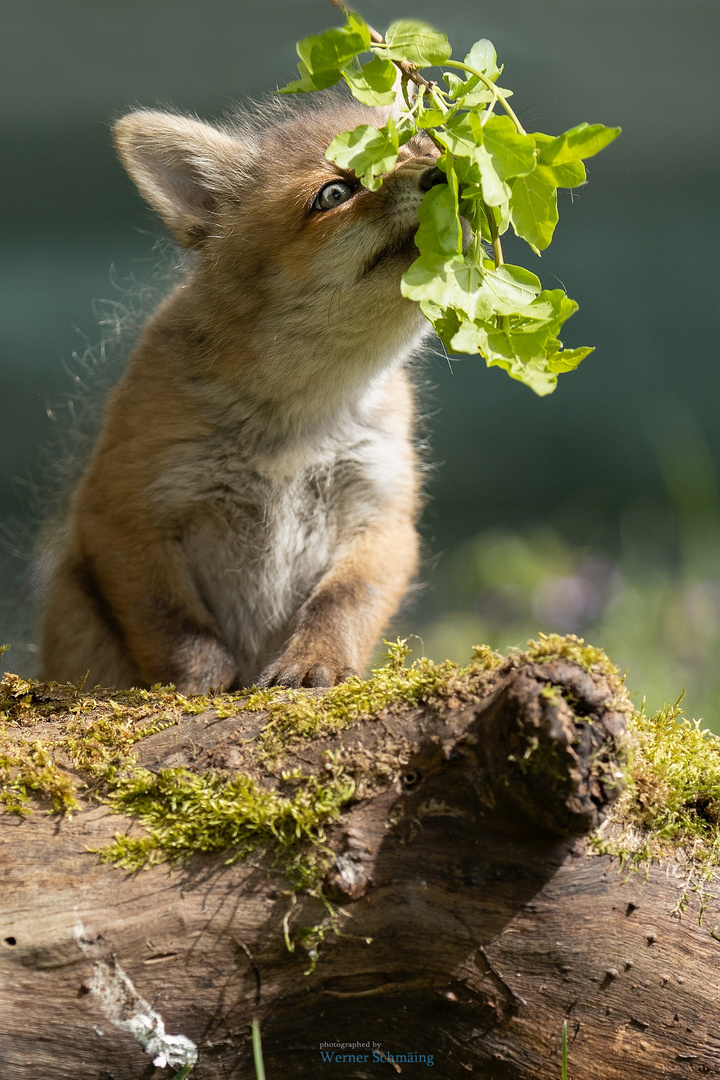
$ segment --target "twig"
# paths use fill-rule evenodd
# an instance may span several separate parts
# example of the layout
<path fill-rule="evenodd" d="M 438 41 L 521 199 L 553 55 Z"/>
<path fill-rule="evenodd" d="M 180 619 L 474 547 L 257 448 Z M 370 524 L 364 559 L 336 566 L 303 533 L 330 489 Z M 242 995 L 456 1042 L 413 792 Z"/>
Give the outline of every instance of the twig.
<path fill-rule="evenodd" d="M 233 938 L 235 945 L 245 953 L 249 960 L 254 973 L 256 985 L 256 990 L 255 1005 L 257 1009 L 260 1006 L 261 1000 L 261 978 L 258 966 L 248 946 L 238 938 Z"/>
<path fill-rule="evenodd" d="M 504 260 L 502 247 L 494 214 L 494 210 L 483 201 L 483 208 L 485 212 L 490 232 L 493 250 L 495 264 L 496 268 L 500 266 L 504 265 Z"/>
<path fill-rule="evenodd" d="M 428 88 L 435 86 L 433 82 L 424 78 L 419 72 L 416 66 L 408 61 L 402 60 L 400 61 L 394 60 L 392 61 L 404 77 L 408 79 L 418 86 L 424 86 Z M 356 12 L 343 0 L 329 0 L 329 3 L 337 10 L 346 15 Z M 371 40 L 377 44 L 385 44 L 385 40 L 383 36 L 367 23 Z"/>

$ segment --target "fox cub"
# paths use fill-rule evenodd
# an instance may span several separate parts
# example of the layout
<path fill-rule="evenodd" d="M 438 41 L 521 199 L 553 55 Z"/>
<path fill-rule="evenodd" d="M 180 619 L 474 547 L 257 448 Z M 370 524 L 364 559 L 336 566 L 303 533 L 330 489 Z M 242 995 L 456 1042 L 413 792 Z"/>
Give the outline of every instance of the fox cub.
<path fill-rule="evenodd" d="M 445 178 L 434 165 L 437 152 L 423 135 L 406 144 L 378 192 L 370 192 L 324 157 L 332 137 L 361 123 L 384 124 L 384 113 L 333 95 L 320 106 L 277 103 L 220 127 L 161 111 L 135 111 L 115 124 L 116 151 L 130 176 L 182 245 L 197 255 L 186 278 L 148 320 L 125 375 L 110 397 L 101 434 L 72 502 L 66 541 L 50 586 L 42 643 L 45 679 L 80 680 L 89 670 L 89 683 L 123 687 L 170 683 L 186 694 L 251 685 L 328 686 L 362 670 L 381 631 L 399 604 L 416 569 L 418 478 L 411 436 L 413 401 L 405 366 L 428 326 L 414 303 L 400 296 L 400 277 L 414 258 L 418 207 L 426 189 Z"/>

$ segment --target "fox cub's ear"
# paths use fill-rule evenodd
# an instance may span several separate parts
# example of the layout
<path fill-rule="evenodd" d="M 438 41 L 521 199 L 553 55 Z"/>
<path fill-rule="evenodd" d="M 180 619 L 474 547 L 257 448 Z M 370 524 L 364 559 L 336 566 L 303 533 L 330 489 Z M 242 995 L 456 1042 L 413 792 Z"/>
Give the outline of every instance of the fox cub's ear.
<path fill-rule="evenodd" d="M 200 247 L 207 234 L 212 215 L 221 199 L 236 189 L 242 175 L 243 145 L 239 140 L 211 126 L 189 118 L 158 111 L 141 110 L 127 115 L 115 124 L 113 131 L 117 152 L 126 170 L 150 205 L 160 214 L 184 247 Z"/>

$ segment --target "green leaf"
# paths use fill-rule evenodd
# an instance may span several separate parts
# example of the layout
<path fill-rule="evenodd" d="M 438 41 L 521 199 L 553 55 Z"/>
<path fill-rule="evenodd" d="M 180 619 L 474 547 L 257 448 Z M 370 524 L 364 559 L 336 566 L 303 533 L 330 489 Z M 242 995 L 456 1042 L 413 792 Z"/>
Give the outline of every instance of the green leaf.
<path fill-rule="evenodd" d="M 513 319 L 513 332 L 518 335 L 527 335 L 545 344 L 551 342 L 560 331 L 564 323 L 578 308 L 577 303 L 569 298 L 562 289 L 556 290 L 542 290 L 530 306 L 528 316 Z M 551 347 L 558 350 L 562 346 L 558 342 Z M 526 346 L 522 346 L 521 351 L 526 351 Z"/>
<path fill-rule="evenodd" d="M 473 113 L 463 113 L 451 118 L 447 123 L 443 131 L 438 132 L 439 139 L 455 156 L 475 158 L 476 149 L 483 144 L 483 131 L 479 116 Z"/>
<path fill-rule="evenodd" d="M 387 59 L 400 60 L 407 60 L 420 66 L 431 66 L 441 64 L 451 56 L 452 50 L 446 35 L 436 31 L 428 25 L 416 20 L 407 20 L 396 21 L 388 28 L 385 38 L 387 48 L 375 46 L 373 50 Z"/>
<path fill-rule="evenodd" d="M 561 373 L 574 370 L 585 357 L 594 351 L 594 347 L 582 347 L 574 349 L 561 349 L 549 358 L 548 365 L 551 371 Z"/>
<path fill-rule="evenodd" d="M 550 244 L 558 219 L 556 190 L 554 185 L 537 167 L 532 173 L 511 179 L 510 218 L 516 234 L 541 251 Z"/>
<path fill-rule="evenodd" d="M 467 82 L 476 84 L 476 88 L 470 88 L 459 100 L 462 105 L 469 108 L 489 102 L 493 99 L 493 94 L 491 90 L 487 88 L 478 80 L 472 77 Z M 502 88 L 498 88 L 499 91 L 506 99 L 513 96 L 513 91 Z"/>
<path fill-rule="evenodd" d="M 420 224 L 415 237 L 415 243 L 421 253 L 462 254 L 462 232 L 458 207 L 457 184 L 454 191 L 450 184 L 437 184 L 426 193 L 418 210 L 418 217 Z"/>
<path fill-rule="evenodd" d="M 509 200 L 511 192 L 510 187 L 499 179 L 492 165 L 492 160 L 485 150 L 480 162 L 463 157 L 457 157 L 454 163 L 461 189 L 461 198 L 469 200 L 483 199 L 488 194 L 496 198 L 501 197 L 502 201 L 489 203 L 494 207 L 498 232 L 501 236 L 507 229 L 509 224 Z M 484 211 L 481 206 L 477 212 L 484 218 Z M 489 239 L 491 234 L 483 232 L 485 239 Z M 483 170 L 485 174 L 485 184 L 483 187 Z"/>
<path fill-rule="evenodd" d="M 362 125 L 351 131 L 342 132 L 333 139 L 325 155 L 327 159 L 334 162 L 342 168 L 353 170 L 364 186 L 372 190 L 377 190 L 382 184 L 381 176 L 392 169 L 396 163 L 399 146 L 398 131 L 391 117 L 385 127 L 377 128 L 370 125 Z"/>
<path fill-rule="evenodd" d="M 494 160 L 484 145 L 475 149 L 474 160 L 479 170 L 484 201 L 490 206 L 497 207 L 502 207 L 506 205 L 511 196 L 511 190 L 501 178 L 496 169 Z"/>
<path fill-rule="evenodd" d="M 507 363 L 499 357 L 488 362 L 488 366 L 499 366 L 505 369 L 511 377 L 527 386 L 540 397 L 546 396 L 554 392 L 557 386 L 557 375 L 549 370 L 547 364 L 540 358 L 523 366 L 516 366 Z"/>
<path fill-rule="evenodd" d="M 492 243 L 492 236 L 484 207 L 474 195 L 474 191 L 470 192 L 474 197 L 466 199 L 465 195 L 467 189 L 461 191 L 460 214 L 472 223 L 473 232 L 480 235 L 480 238 L 486 241 L 486 243 Z"/>
<path fill-rule="evenodd" d="M 416 116 L 416 124 L 419 129 L 426 129 L 440 126 L 446 122 L 446 114 L 438 109 L 423 107 Z"/>
<path fill-rule="evenodd" d="M 326 73 L 337 73 L 339 78 L 340 70 L 358 55 L 370 47 L 370 35 L 367 26 L 359 15 L 351 13 L 345 26 L 341 28 L 333 28 L 319 35 L 312 35 L 301 40 L 296 46 L 298 55 L 310 74 L 315 75 Z"/>
<path fill-rule="evenodd" d="M 553 314 L 546 324 L 548 335 L 557 335 L 566 321 L 578 310 L 577 302 L 568 297 L 562 288 L 553 290 L 543 290 L 537 297 L 538 303 L 549 305 Z M 534 332 L 536 328 L 529 328 Z"/>
<path fill-rule="evenodd" d="M 536 167 L 535 139 L 529 135 L 519 135 L 513 122 L 508 116 L 493 116 L 488 119 L 483 128 L 484 144 L 493 161 L 493 165 L 501 180 L 530 173 Z"/>
<path fill-rule="evenodd" d="M 506 264 L 499 267 L 485 270 L 485 282 L 496 298 L 492 308 L 498 315 L 523 315 L 531 319 L 546 319 L 552 317 L 553 309 L 548 303 L 538 305 L 534 303 L 541 289 L 541 284 L 537 276 L 521 267 Z"/>
<path fill-rule="evenodd" d="M 367 105 L 374 106 L 390 105 L 395 103 L 396 97 L 394 86 L 396 71 L 395 65 L 390 60 L 384 60 L 379 57 L 374 57 L 370 62 L 363 65 L 359 71 L 352 66 L 344 69 L 342 73 L 356 99 Z"/>
<path fill-rule="evenodd" d="M 581 162 L 578 162 L 556 167 L 539 165 L 535 168 L 535 177 L 538 183 L 542 183 L 551 188 L 557 188 L 564 185 L 558 184 L 558 174 L 562 177 L 565 175 L 564 170 L 571 170 L 577 165 L 581 166 L 584 174 L 584 167 Z"/>
<path fill-rule="evenodd" d="M 540 317 L 532 320 L 510 315 L 500 326 L 495 319 L 479 318 L 469 319 L 461 313 L 459 318 L 448 318 L 448 313 L 432 307 L 427 313 L 448 348 L 458 352 L 483 355 L 489 366 L 501 366 L 513 378 L 523 382 L 541 396 L 554 391 L 558 373 L 572 370 L 593 350 L 587 347 L 563 351 L 561 343 L 555 335 L 565 320 L 577 310 L 577 304 L 566 296 L 562 290 L 542 291 L 529 307 Z M 528 272 L 522 268 L 511 267 L 509 271 L 511 277 L 524 285 Z M 526 282 L 532 291 L 536 288 L 537 279 L 530 275 L 535 280 Z"/>
<path fill-rule="evenodd" d="M 362 38 L 364 45 L 364 51 L 368 50 L 372 41 L 369 27 L 361 15 L 354 11 L 349 11 L 346 16 L 347 21 L 346 25 L 349 31 L 357 34 Z"/>
<path fill-rule="evenodd" d="M 552 177 L 552 182 L 559 188 L 573 188 L 581 185 L 586 182 L 586 172 L 585 167 L 582 161 L 575 161 L 560 165 L 544 166 L 538 167 L 544 171 L 542 173 Z"/>
<path fill-rule="evenodd" d="M 549 324 L 550 335 L 549 343 L 553 351 L 548 361 L 550 369 L 558 373 L 575 369 L 584 358 L 594 351 L 594 347 L 581 347 L 568 350 L 562 349 L 562 344 L 557 337 L 564 324 L 578 309 L 577 302 L 568 297 L 563 290 L 543 290 L 538 297 L 538 303 L 548 303 L 553 307 L 554 315 Z"/>
<path fill-rule="evenodd" d="M 504 206 L 510 198 L 510 189 L 500 176 L 495 166 L 495 162 L 484 143 L 484 131 L 479 116 L 474 112 L 460 114 L 452 118 L 443 130 L 436 132 L 439 139 L 458 159 L 471 158 L 477 172 L 472 179 L 465 163 L 457 162 L 458 170 L 461 181 L 468 182 L 476 181 L 481 185 L 483 201 L 493 206 Z M 499 146 L 499 141 L 496 136 L 493 146 Z"/>
<path fill-rule="evenodd" d="M 418 304 L 422 314 L 430 321 L 441 340 L 447 345 L 459 329 L 461 322 L 461 316 L 452 308 L 444 309 L 430 301 L 423 301 Z"/>
<path fill-rule="evenodd" d="M 450 257 L 434 253 L 428 253 L 420 256 L 403 275 L 401 289 L 403 295 L 416 301 L 432 301 L 443 309 L 454 308 L 471 319 L 490 317 L 493 310 L 493 296 L 486 287 L 482 272 L 470 262 L 458 256 Z"/>
<path fill-rule="evenodd" d="M 560 165 L 544 166 L 538 166 L 545 170 L 545 175 L 554 183 L 556 187 L 571 188 L 579 186 L 586 182 L 586 171 L 582 160 L 577 160 Z M 537 132 L 532 135 L 537 148 L 541 151 L 546 146 L 554 141 L 554 137 Z"/>
<path fill-rule="evenodd" d="M 351 171 L 372 191 L 381 186 L 383 175 L 395 168 L 399 147 L 420 130 L 428 130 L 445 152 L 438 162 L 448 182 L 431 188 L 420 205 L 415 239 L 420 254 L 402 277 L 401 293 L 418 304 L 448 348 L 484 356 L 488 366 L 499 366 L 540 394 L 551 393 L 559 373 L 575 369 L 591 348 L 563 349 L 558 334 L 578 306 L 560 290 L 542 290 L 539 279 L 527 269 L 506 264 L 498 266 L 485 257 L 477 240 L 491 238 L 489 215 L 496 221 L 498 233 L 503 234 L 510 224 L 538 253 L 550 243 L 558 217 L 556 189 L 577 186 L 586 180 L 583 162 L 618 136 L 619 130 L 584 123 L 556 138 L 543 134 L 521 135 L 509 117 L 483 109 L 495 96 L 484 80 L 496 82 L 501 72 L 493 45 L 484 39 L 474 44 L 464 63 L 482 75 L 447 73 L 443 76 L 454 104 L 446 110 L 429 99 L 408 112 L 400 106 L 399 119 L 389 119 L 383 128 L 367 124 L 336 136 L 327 151 L 326 158 Z M 384 45 L 372 43 L 367 25 L 353 12 L 344 27 L 304 39 L 298 46 L 300 77 L 280 92 L 321 90 L 344 77 L 355 97 L 369 106 L 395 104 L 395 60 L 406 60 L 419 66 L 442 65 L 452 54 L 446 37 L 418 20 L 401 20 L 390 26 Z M 463 255 L 464 217 L 477 237 Z M 369 50 L 375 57 L 361 67 L 358 55 Z"/>
<path fill-rule="evenodd" d="M 458 328 L 446 345 L 456 352 L 471 355 L 488 352 L 488 335 L 486 327 L 471 320 L 462 319 Z"/>
<path fill-rule="evenodd" d="M 399 142 L 401 146 L 412 138 L 417 134 L 417 129 L 413 116 L 409 116 L 401 113 L 399 118 L 395 124 Z"/>
<path fill-rule="evenodd" d="M 319 74 L 312 74 L 304 62 L 299 60 L 298 67 L 301 78 L 290 83 L 283 87 L 278 89 L 278 93 L 288 93 L 307 92 L 325 89 L 335 84 L 341 77 L 341 72 L 327 72 Z"/>
<path fill-rule="evenodd" d="M 503 70 L 497 66 L 497 56 L 495 48 L 488 39 L 481 39 L 473 45 L 463 62 L 468 66 L 481 72 L 494 83 Z"/>
<path fill-rule="evenodd" d="M 594 156 L 621 134 L 621 128 L 610 128 L 600 124 L 590 125 L 583 123 L 558 136 L 542 148 L 540 154 L 540 163 L 544 165 L 560 165 Z"/>
<path fill-rule="evenodd" d="M 448 88 L 448 95 L 452 98 L 462 95 L 467 83 L 453 72 L 443 72 L 443 78 Z M 492 96 L 488 90 L 488 92 L 489 98 Z"/>
<path fill-rule="evenodd" d="M 448 87 L 448 94 L 464 107 L 470 108 L 490 102 L 493 98 L 493 92 L 475 76 L 470 75 L 465 81 L 453 72 L 443 72 L 443 78 Z M 498 88 L 505 98 L 513 97 L 513 92 L 508 89 Z"/>
<path fill-rule="evenodd" d="M 297 43 L 296 50 L 300 59 L 298 65 L 300 79 L 290 83 L 277 91 L 281 93 L 306 92 L 328 88 L 338 82 L 343 73 L 341 69 L 351 62 L 356 55 L 367 50 L 370 44 L 370 32 L 362 17 L 353 12 L 349 12 L 345 27 L 331 29 L 319 35 L 312 35 L 303 39 Z"/>
<path fill-rule="evenodd" d="M 553 392 L 557 384 L 557 375 L 550 371 L 543 350 L 523 361 L 517 356 L 513 333 L 498 328 L 489 323 L 483 323 L 463 321 L 458 331 L 449 343 L 451 349 L 458 352 L 483 354 L 488 367 L 498 366 L 505 370 L 511 377 L 527 385 L 541 397 Z"/>

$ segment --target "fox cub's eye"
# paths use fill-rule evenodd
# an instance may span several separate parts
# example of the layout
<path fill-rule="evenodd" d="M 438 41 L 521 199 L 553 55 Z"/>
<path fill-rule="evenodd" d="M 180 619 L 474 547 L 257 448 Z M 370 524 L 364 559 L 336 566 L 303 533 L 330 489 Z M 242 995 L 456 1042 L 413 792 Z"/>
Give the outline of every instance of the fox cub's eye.
<path fill-rule="evenodd" d="M 350 184 L 340 181 L 334 181 L 324 186 L 320 191 L 314 201 L 313 205 L 313 209 L 318 210 L 328 210 L 337 206 L 351 198 L 354 193 L 354 189 Z"/>

